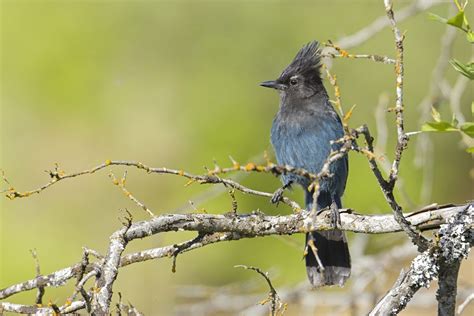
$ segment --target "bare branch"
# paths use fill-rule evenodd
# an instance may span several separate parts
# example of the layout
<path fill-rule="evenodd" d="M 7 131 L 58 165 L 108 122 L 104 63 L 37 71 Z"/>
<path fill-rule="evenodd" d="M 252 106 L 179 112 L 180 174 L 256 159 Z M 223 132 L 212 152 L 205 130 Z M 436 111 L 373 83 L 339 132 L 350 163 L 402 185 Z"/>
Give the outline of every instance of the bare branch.
<path fill-rule="evenodd" d="M 112 180 L 113 184 L 119 187 L 125 195 L 126 196 L 132 201 L 146 212 L 152 217 L 156 216 L 146 205 L 132 195 L 130 191 L 129 192 L 125 186 L 126 178 L 127 173 L 125 172 L 123 177 L 119 179 L 116 178 L 113 173 L 110 173 L 109 176 Z"/>
<path fill-rule="evenodd" d="M 386 186 L 382 188 L 387 200 L 391 206 L 395 217 L 407 234 L 418 247 L 421 251 L 425 250 L 429 247 L 427 239 L 413 230 L 403 216 L 402 209 L 395 200 L 393 193 L 393 189 L 397 180 L 402 154 L 408 143 L 408 138 L 405 133 L 404 128 L 403 102 L 404 58 L 404 48 L 403 43 L 404 37 L 401 33 L 397 25 L 392 8 L 392 0 L 384 0 L 385 10 L 394 35 L 397 53 L 395 69 L 396 77 L 396 104 L 394 109 L 396 116 L 397 136 L 397 143 L 395 151 L 395 156 Z"/>
<path fill-rule="evenodd" d="M 396 85 L 396 105 L 390 110 L 396 114 L 397 141 L 394 160 L 388 165 L 387 180 L 379 167 L 373 145 L 373 139 L 366 125 L 352 130 L 347 124 L 353 109 L 344 114 L 337 79 L 328 72 L 328 76 L 335 90 L 335 106 L 341 114 L 344 128 L 344 137 L 334 142 L 342 145 L 338 149 L 331 152 L 319 173 L 314 174 L 303 169 L 273 164 L 269 159 L 262 165 L 250 162 L 243 165 L 232 159 L 232 167 L 222 168 L 216 163 L 203 176 L 175 169 L 149 167 L 139 162 L 108 160 L 94 168 L 74 173 L 66 173 L 56 164 L 53 170 L 47 171 L 51 179 L 45 184 L 33 190 L 21 192 L 12 187 L 4 191 L 9 199 L 27 197 L 39 193 L 60 181 L 96 172 L 112 166 L 133 167 L 148 173 L 169 174 L 186 178 L 188 184 L 220 184 L 220 188 L 228 191 L 232 201 L 232 211 L 223 215 L 199 214 L 173 214 L 157 216 L 142 202 L 133 196 L 125 186 L 126 174 L 119 180 L 111 173 L 112 180 L 128 198 L 150 215 L 152 219 L 133 223 L 130 213 L 122 228 L 111 235 L 108 250 L 105 258 L 93 250 L 85 249 L 81 262 L 48 275 L 41 275 L 37 260 L 35 278 L 0 290 L 0 299 L 28 290 L 39 289 L 35 305 L 23 305 L 0 302 L 0 311 L 35 314 L 62 314 L 84 309 L 95 315 L 106 315 L 110 313 L 114 284 L 120 268 L 135 263 L 165 257 L 173 257 L 173 273 L 176 267 L 176 259 L 179 254 L 218 242 L 273 235 L 287 235 L 335 228 L 330 212 L 324 211 L 316 215 L 314 202 L 314 212 L 304 212 L 297 202 L 282 196 L 282 202 L 291 207 L 296 214 L 284 216 L 267 216 L 259 211 L 238 215 L 234 191 L 270 198 L 272 193 L 255 190 L 241 184 L 234 178 L 224 178 L 227 174 L 236 172 L 245 173 L 254 172 L 267 173 L 279 176 L 291 173 L 310 179 L 315 201 L 319 193 L 319 180 L 333 176 L 330 172 L 331 163 L 346 156 L 351 149 L 365 155 L 386 199 L 394 215 L 361 215 L 343 208 L 338 229 L 368 234 L 377 234 L 404 231 L 418 248 L 419 254 L 413 261 L 407 272 L 402 272 L 396 283 L 374 308 L 370 315 L 398 314 L 421 287 L 427 287 L 435 277 L 439 277 L 438 303 L 440 315 L 453 315 L 455 310 L 458 272 L 462 259 L 466 257 L 473 242 L 474 205 L 429 207 L 410 214 L 404 214 L 394 195 L 394 188 L 401 185 L 399 177 L 401 160 L 410 136 L 416 133 L 406 133 L 404 127 L 404 37 L 398 27 L 392 8 L 392 0 L 384 0 L 386 17 L 380 17 L 371 24 L 354 34 L 340 40 L 338 46 L 330 42 L 324 50 L 323 57 L 361 59 L 395 65 Z M 133 240 L 167 231 L 197 231 L 197 237 L 181 243 L 124 255 L 125 247 Z M 396 58 L 371 54 L 352 54 L 342 48 L 348 49 L 365 41 L 387 26 L 392 28 L 396 49 Z M 459 105 L 461 97 L 467 86 L 466 79 L 460 78 L 452 89 L 447 80 L 433 81 L 429 95 L 439 94 L 435 91 L 438 87 L 442 97 L 451 100 L 453 112 L 459 114 L 459 119 L 464 120 Z M 69 279 L 76 279 L 75 290 L 64 306 L 40 306 L 45 287 L 64 285 Z M 240 266 L 255 271 L 264 277 L 270 289 L 271 315 L 282 314 L 287 307 L 281 301 L 267 274 L 255 267 Z M 442 1 L 415 0 L 412 4 L 396 13 L 399 22 Z M 443 43 L 442 52 L 432 76 L 445 72 L 451 42 L 454 38 L 454 31 L 447 30 Z M 375 279 L 373 275 L 358 280 L 348 301 L 342 308 L 349 309 L 357 294 Z M 419 232 L 440 227 L 438 239 L 433 242 L 422 236 Z M 120 293 L 117 314 L 124 310 L 134 315 L 141 315 L 132 305 L 123 305 Z M 88 293 L 84 288 L 86 283 L 95 276 L 96 286 Z M 357 138 L 362 135 L 367 146 L 359 146 Z M 99 259 L 95 262 L 89 262 L 89 254 L 93 254 Z M 459 308 L 459 314 L 468 303 L 467 299 Z M 382 134 L 381 142 L 385 147 L 386 137 Z M 312 248 L 318 259 L 316 247 L 313 243 Z M 4 183 L 10 184 L 2 173 Z M 76 300 L 79 292 L 83 297 Z M 426 182 L 431 179 L 425 175 Z M 448 224 L 442 224 L 447 219 Z"/>
<path fill-rule="evenodd" d="M 389 161 L 383 156 L 386 156 L 386 150 L 388 135 L 388 131 L 386 114 L 387 112 L 389 99 L 386 93 L 380 94 L 378 103 L 375 109 L 376 133 L 377 137 L 374 154 L 380 155 L 381 159 L 379 159 L 381 167 L 385 173 L 385 174 L 389 174 L 391 166 Z M 400 193 L 400 197 L 404 200 L 405 204 L 410 207 L 414 207 L 415 203 L 413 202 L 405 188 L 403 179 L 399 176 L 395 186 Z"/>
<path fill-rule="evenodd" d="M 359 45 L 365 42 L 371 38 L 376 34 L 381 31 L 386 27 L 391 25 L 385 16 L 381 16 L 376 19 L 369 25 L 365 27 L 353 34 L 342 38 L 337 41 L 340 47 L 347 49 L 349 49 Z M 433 6 L 445 2 L 441 0 L 414 0 L 413 3 L 403 8 L 398 11 L 398 21 L 401 22 L 410 17 L 424 11 Z"/>
<path fill-rule="evenodd" d="M 266 304 L 269 299 L 271 302 L 270 311 L 272 316 L 278 315 L 278 314 L 282 315 L 286 309 L 286 304 L 283 303 L 277 293 L 277 292 L 272 284 L 267 272 L 264 272 L 260 269 L 256 267 L 243 265 L 237 265 L 234 267 L 238 268 L 242 268 L 251 270 L 255 271 L 263 277 L 266 281 L 270 289 L 269 298 L 265 300 L 260 303 L 262 305 Z"/>
<path fill-rule="evenodd" d="M 72 313 L 81 309 L 85 308 L 85 303 L 81 301 L 76 301 L 67 306 L 58 307 L 55 305 L 51 304 L 51 307 L 39 307 L 35 305 L 31 306 L 27 305 L 17 304 L 5 302 L 0 302 L 0 315 L 4 312 L 11 312 L 21 314 L 49 315 L 57 315 L 63 313 Z"/>
<path fill-rule="evenodd" d="M 230 232 L 226 232 L 224 233 L 219 233 L 209 234 L 198 240 L 193 239 L 179 244 L 157 248 L 150 249 L 126 255 L 121 258 L 120 263 L 120 268 L 134 263 L 166 257 L 172 256 L 178 249 L 182 248 L 187 243 L 189 246 L 179 251 L 182 253 L 215 243 L 223 241 L 239 240 L 239 239 L 243 238 L 241 235 Z M 190 241 L 195 241 L 190 245 L 189 245 Z"/>
<path fill-rule="evenodd" d="M 462 259 L 467 258 L 471 247 L 474 242 L 473 226 L 474 222 L 474 206 L 468 206 L 465 211 L 459 213 L 449 218 L 446 224 L 441 225 L 439 232 L 440 240 L 439 244 L 440 248 L 439 269 L 439 288 L 437 292 L 438 308 L 438 315 L 443 315 L 455 316 L 457 288 L 457 282 L 458 274 Z"/>
<path fill-rule="evenodd" d="M 454 316 L 456 307 L 457 285 L 458 275 L 461 264 L 461 260 L 457 260 L 453 262 L 447 262 L 444 258 L 440 258 L 439 267 L 439 288 L 437 292 L 438 308 L 438 315 L 443 316 Z"/>
<path fill-rule="evenodd" d="M 205 191 L 198 194 L 192 198 L 193 205 L 186 203 L 174 210 L 175 213 L 182 213 L 186 211 L 192 211 L 196 209 L 196 206 L 198 206 L 204 202 L 209 200 L 229 190 L 222 186 L 213 186 L 206 189 Z M 265 150 L 263 158 L 261 154 L 255 155 L 248 160 L 251 161 L 258 165 L 262 164 L 266 158 L 268 166 L 271 162 L 268 158 L 266 151 Z M 236 173 L 229 176 L 230 179 L 239 182 L 245 178 L 249 173 Z M 239 163 L 230 156 L 229 157 L 232 162 L 234 166 Z"/>
<path fill-rule="evenodd" d="M 330 48 L 336 51 L 338 53 L 334 53 L 330 51 L 326 52 L 321 55 L 323 57 L 339 58 L 360 59 L 368 59 L 375 62 L 379 62 L 385 64 L 395 64 L 395 60 L 390 58 L 386 56 L 375 55 L 371 54 L 352 54 L 343 49 L 330 41 L 326 42 L 328 43 L 324 43 L 325 47 Z"/>
<path fill-rule="evenodd" d="M 297 312 L 292 308 L 293 313 L 309 315 L 317 313 L 324 309 L 330 308 L 331 314 L 336 315 L 346 314 L 350 308 L 352 315 L 368 314 L 366 311 L 373 308 L 373 302 L 377 295 L 379 286 L 385 286 L 387 275 L 408 259 L 412 259 L 417 253 L 416 248 L 409 242 L 376 254 L 364 254 L 365 246 L 357 252 L 357 239 L 366 240 L 367 235 L 355 235 L 356 239 L 351 242 L 351 251 L 353 258 L 351 278 L 357 281 L 346 284 L 346 291 L 328 291 L 320 290 L 316 293 L 311 290 L 311 286 L 306 281 L 277 289 L 282 300 L 288 304 L 304 310 Z M 255 295 L 257 286 L 254 279 L 250 282 L 240 282 L 217 287 L 200 285 L 187 285 L 179 287 L 177 293 L 182 302 L 174 311 L 179 315 L 207 315 L 223 313 L 231 314 L 236 313 L 259 316 L 268 315 L 267 311 L 259 306 L 255 306 L 254 302 L 258 300 L 261 295 L 259 290 Z M 418 293 L 409 304 L 413 307 L 426 306 L 427 302 L 433 302 L 433 293 Z M 241 293 L 243 287 L 246 293 Z"/>
<path fill-rule="evenodd" d="M 467 297 L 463 303 L 459 305 L 457 312 L 457 315 L 461 315 L 462 314 L 464 310 L 470 302 L 474 300 L 474 292 Z"/>
<path fill-rule="evenodd" d="M 36 277 L 40 277 L 41 276 L 41 272 L 39 260 L 37 254 L 36 249 L 30 250 L 30 251 L 35 261 L 36 271 Z M 35 304 L 42 304 L 42 300 L 45 292 L 45 290 L 43 286 L 39 286 L 38 289 L 37 295 L 35 300 Z"/>
<path fill-rule="evenodd" d="M 204 238 L 187 248 L 183 252 L 199 248 L 217 242 L 262 236 L 301 233 L 316 230 L 332 229 L 332 224 L 328 212 L 323 212 L 315 218 L 301 213 L 284 216 L 265 216 L 260 213 L 246 214 L 238 216 L 213 215 L 209 214 L 184 214 L 164 215 L 145 221 L 133 223 L 122 238 L 128 241 L 167 231 L 177 231 L 181 230 L 198 231 L 208 234 Z M 342 209 L 340 229 L 355 232 L 377 234 L 403 231 L 392 215 L 360 215 L 353 213 L 348 213 L 348 209 Z M 34 289 L 40 286 L 62 286 L 68 280 L 74 278 L 81 269 L 81 262 L 70 267 L 17 284 L 0 290 L 0 299 L 6 298 L 17 293 Z M 431 207 L 409 214 L 405 214 L 413 227 L 421 227 L 425 224 L 442 220 L 465 209 L 466 204 L 461 206 Z M 172 256 L 178 246 L 174 245 L 144 251 L 120 257 L 118 268 L 134 263 L 152 259 Z M 115 260 L 113 265 L 109 267 L 112 277 L 117 259 L 111 256 L 121 249 L 124 241 L 119 238 L 125 229 L 121 229 L 112 235 L 108 262 Z M 100 265 L 92 262 L 85 271 L 86 274 L 95 269 L 101 270 Z"/>
<path fill-rule="evenodd" d="M 119 302 L 116 304 L 117 312 L 117 316 L 121 316 L 122 315 L 122 311 L 125 312 L 127 316 L 142 316 L 143 314 L 129 302 L 129 305 L 126 305 L 122 303 L 122 296 L 120 292 L 118 294 L 119 298 Z"/>
<path fill-rule="evenodd" d="M 40 193 L 60 181 L 80 176 L 93 174 L 103 169 L 113 166 L 135 167 L 148 173 L 177 175 L 189 179 L 187 186 L 195 182 L 202 184 L 222 184 L 227 187 L 235 189 L 247 194 L 271 198 L 274 195 L 271 193 L 259 191 L 248 188 L 233 180 L 219 177 L 218 174 L 224 174 L 235 171 L 254 172 L 271 173 L 277 175 L 291 173 L 312 179 L 316 179 L 316 176 L 303 169 L 289 166 L 284 166 L 276 165 L 271 163 L 266 166 L 257 165 L 253 163 L 249 163 L 244 166 L 236 163 L 231 168 L 217 168 L 209 171 L 207 175 L 195 175 L 185 171 L 167 168 L 156 168 L 145 165 L 140 162 L 128 161 L 115 161 L 107 160 L 106 162 L 90 169 L 68 174 L 61 170 L 59 171 L 49 172 L 52 179 L 47 183 L 34 190 L 21 192 L 12 187 L 7 190 L 6 196 L 10 199 L 23 198 Z M 292 207 L 294 211 L 300 211 L 302 208 L 294 201 L 283 196 L 282 202 Z"/>
<path fill-rule="evenodd" d="M 118 270 L 120 263 L 121 255 L 130 239 L 126 236 L 132 225 L 132 218 L 130 213 L 128 213 L 128 217 L 125 219 L 124 228 L 114 233 L 110 238 L 110 242 L 108 252 L 104 260 L 99 278 L 96 283 L 96 290 L 92 298 L 92 315 L 107 315 L 109 312 L 112 295 L 112 288 L 118 274 Z"/>
<path fill-rule="evenodd" d="M 448 263 L 455 263 L 467 257 L 470 248 L 474 241 L 474 237 L 472 234 L 472 226 L 474 222 L 474 204 L 465 206 L 462 211 L 453 215 L 448 219 L 447 224 L 443 224 L 440 230 L 441 239 L 438 245 L 433 246 L 415 258 L 407 272 L 401 272 L 400 276 L 395 284 L 379 302 L 369 315 L 373 316 L 378 315 L 395 315 L 404 309 L 415 293 L 422 287 L 429 287 L 431 281 L 439 276 L 440 270 L 440 258 Z M 442 297 L 442 303 L 455 303 L 455 299 L 456 291 L 447 297 Z M 442 281 L 447 282 L 443 287 L 443 291 L 456 282 L 448 272 L 447 279 Z M 443 308 L 451 308 L 451 306 L 444 306 Z"/>

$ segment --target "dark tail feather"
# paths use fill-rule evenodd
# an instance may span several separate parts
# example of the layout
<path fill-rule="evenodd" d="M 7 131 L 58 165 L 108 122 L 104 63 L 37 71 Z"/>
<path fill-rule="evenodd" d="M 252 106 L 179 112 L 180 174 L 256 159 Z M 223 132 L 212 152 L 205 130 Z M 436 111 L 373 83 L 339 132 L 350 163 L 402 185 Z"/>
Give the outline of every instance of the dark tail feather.
<path fill-rule="evenodd" d="M 306 234 L 306 241 L 307 253 L 305 257 L 308 278 L 311 284 L 315 287 L 319 287 L 327 285 L 336 285 L 343 286 L 346 281 L 350 276 L 351 269 L 350 256 L 347 240 L 344 232 L 337 229 L 334 230 L 320 231 L 313 232 Z M 322 269 L 315 256 L 314 249 L 316 251 L 324 270 Z M 318 199 L 318 205 L 327 204 Z M 340 208 L 340 199 L 336 203 Z M 319 195 L 324 200 L 324 196 Z M 310 207 L 311 203 L 306 203 Z M 315 247 L 310 247 L 312 243 Z M 328 207 L 327 205 L 320 208 Z"/>
<path fill-rule="evenodd" d="M 318 263 L 311 247 L 308 247 L 307 254 L 305 258 L 308 278 L 311 284 L 316 287 L 327 285 L 336 285 L 343 286 L 346 281 L 350 276 L 351 267 L 350 260 L 350 256 L 348 246 L 344 232 L 339 230 L 324 231 L 314 232 L 306 234 L 306 242 L 312 241 L 317 251 L 318 256 L 324 269 L 324 272 Z"/>

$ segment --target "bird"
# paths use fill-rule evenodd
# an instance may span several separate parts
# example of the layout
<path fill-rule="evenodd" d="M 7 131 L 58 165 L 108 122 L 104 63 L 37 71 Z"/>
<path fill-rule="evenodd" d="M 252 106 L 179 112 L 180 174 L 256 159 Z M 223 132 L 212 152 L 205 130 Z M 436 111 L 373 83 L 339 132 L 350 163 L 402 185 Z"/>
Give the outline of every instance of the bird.
<path fill-rule="evenodd" d="M 335 142 L 344 136 L 344 129 L 340 118 L 330 102 L 328 94 L 323 84 L 321 76 L 321 51 L 319 42 L 312 41 L 302 47 L 291 62 L 283 71 L 277 79 L 260 83 L 261 86 L 277 90 L 280 98 L 279 108 L 273 120 L 270 138 L 279 165 L 287 165 L 298 168 L 302 168 L 314 174 L 320 172 L 332 150 L 338 150 L 342 144 Z M 305 257 L 306 270 L 308 278 L 313 287 L 318 287 L 336 285 L 343 286 L 350 276 L 351 262 L 347 240 L 344 232 L 337 229 L 337 219 L 332 230 L 310 232 L 306 234 Z M 306 210 L 311 211 L 314 202 L 318 213 L 328 208 L 336 212 L 336 217 L 340 220 L 338 211 L 342 206 L 341 198 L 345 190 L 349 167 L 347 154 L 330 164 L 329 168 L 331 176 L 320 179 L 318 201 L 313 201 L 313 190 L 310 186 L 311 182 L 308 178 L 290 173 L 283 174 L 281 178 L 283 186 L 273 194 L 272 202 L 276 203 L 282 199 L 282 195 L 285 189 L 291 189 L 293 184 L 300 185 L 305 192 L 305 202 Z"/>

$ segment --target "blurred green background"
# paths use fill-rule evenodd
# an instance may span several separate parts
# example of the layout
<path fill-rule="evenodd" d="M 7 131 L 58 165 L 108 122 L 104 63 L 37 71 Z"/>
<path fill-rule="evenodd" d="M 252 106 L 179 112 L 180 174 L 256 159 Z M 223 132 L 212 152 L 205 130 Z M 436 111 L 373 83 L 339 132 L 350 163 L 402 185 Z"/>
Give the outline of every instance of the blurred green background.
<path fill-rule="evenodd" d="M 350 1 L 1 1 L 1 167 L 12 185 L 19 190 L 33 189 L 50 180 L 43 170 L 52 168 L 57 161 L 66 172 L 84 170 L 110 159 L 136 160 L 152 166 L 183 169 L 196 173 L 205 173 L 203 166 L 213 167 L 213 158 L 222 166 L 230 166 L 229 154 L 241 163 L 261 159 L 264 150 L 271 150 L 268 131 L 279 104 L 276 93 L 259 87 L 258 82 L 275 78 L 303 44 L 311 40 L 334 40 L 357 31 L 385 12 L 381 1 Z M 2 199 L 0 213 L 0 289 L 36 275 L 29 249 L 37 248 L 43 274 L 78 262 L 84 245 L 105 253 L 109 235 L 122 225 L 118 219 L 128 208 L 136 220 L 148 217 L 111 184 L 107 170 L 96 174 L 62 182 L 38 195 L 12 201 Z M 237 263 L 278 271 L 273 283 L 278 287 L 297 284 L 306 278 L 301 249 L 277 238 L 260 238 L 210 246 L 178 257 L 176 274 L 171 273 L 171 259 L 163 259 L 134 265 L 121 270 L 115 289 L 146 314 L 169 314 L 174 310 L 176 286 L 192 284 L 219 286 L 256 277 L 252 272 L 234 269 Z M 422 13 L 400 24 L 406 32 L 406 127 L 408 131 L 419 130 L 419 103 L 427 92 L 432 70 L 438 56 L 444 25 L 430 20 Z M 394 104 L 394 67 L 364 60 L 339 60 L 334 61 L 332 71 L 337 74 L 345 108 L 358 104 L 350 123 L 354 127 L 366 122 L 375 130 L 374 111 L 381 93 L 386 92 Z M 459 144 L 459 134 L 431 134 L 435 144 L 433 203 L 462 202 L 473 197 L 472 159 Z M 127 185 L 131 192 L 157 213 L 172 213 L 210 187 L 196 185 L 184 188 L 184 179 L 171 176 L 150 175 L 130 169 Z M 349 178 L 343 204 L 362 212 L 385 213 L 389 210 L 364 157 L 351 153 Z M 421 170 L 413 165 L 417 142 L 412 140 L 401 165 L 401 176 L 414 204 L 419 205 Z M 395 55 L 391 30 L 386 29 L 350 52 Z M 258 209 L 269 214 L 287 214 L 292 211 L 283 205 L 275 208 L 266 199 L 237 195 L 240 213 Z M 131 243 L 126 252 L 165 245 L 193 237 L 188 233 L 170 233 Z M 270 175 L 248 175 L 242 183 L 261 190 L 273 191 L 280 185 L 279 180 Z M 197 206 L 212 214 L 230 211 L 230 199 L 224 194 Z M 407 239 L 402 234 L 371 237 L 369 250 L 374 252 Z M 453 48 L 453 56 L 462 61 L 470 59 L 471 47 L 459 33 Z M 65 288 L 47 289 L 45 299 L 61 305 L 72 291 L 71 285 Z M 469 88 L 461 100 L 464 113 L 469 118 L 473 91 Z M 389 158 L 394 144 L 393 114 L 387 114 L 390 136 L 388 146 Z M 8 299 L 13 302 L 33 303 L 34 291 Z M 447 3 L 429 10 L 446 17 Z M 445 103 L 440 109 L 443 116 L 450 118 L 450 109 Z M 452 82 L 458 75 L 453 69 L 448 69 L 448 79 Z M 114 173 L 120 177 L 124 168 L 113 168 Z M 397 1 L 396 9 L 406 5 L 409 1 Z M 301 191 L 290 193 L 301 202 Z M 293 236 L 300 245 L 304 236 Z"/>

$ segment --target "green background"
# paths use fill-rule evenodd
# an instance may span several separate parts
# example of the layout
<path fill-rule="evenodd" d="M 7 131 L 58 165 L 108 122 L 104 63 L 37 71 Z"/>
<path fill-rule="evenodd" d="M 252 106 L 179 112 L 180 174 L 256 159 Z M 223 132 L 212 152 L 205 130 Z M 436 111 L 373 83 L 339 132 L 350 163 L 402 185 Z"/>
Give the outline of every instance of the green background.
<path fill-rule="evenodd" d="M 50 180 L 44 172 L 58 162 L 67 173 L 92 167 L 107 160 L 136 160 L 152 166 L 176 168 L 204 174 L 203 166 L 213 167 L 213 158 L 222 166 L 230 166 L 229 154 L 242 163 L 260 159 L 266 149 L 270 151 L 269 130 L 279 102 L 276 93 L 258 86 L 259 82 L 276 78 L 304 43 L 314 39 L 335 41 L 362 28 L 384 13 L 382 1 L 1 1 L 1 167 L 12 185 L 20 191 L 36 188 Z M 78 262 L 83 245 L 105 253 L 109 235 L 121 225 L 119 219 L 127 208 L 137 221 L 148 216 L 113 186 L 105 171 L 96 174 L 65 181 L 27 199 L 2 200 L 0 212 L 0 288 L 34 277 L 34 262 L 28 250 L 36 247 L 44 274 Z M 198 284 L 216 286 L 256 278 L 252 272 L 232 268 L 237 264 L 255 265 L 265 270 L 277 271 L 273 283 L 278 287 L 297 284 L 306 278 L 302 258 L 302 236 L 292 236 L 301 246 L 297 248 L 278 238 L 259 238 L 209 246 L 178 257 L 176 274 L 171 273 L 171 260 L 167 258 L 134 265 L 121 270 L 114 290 L 147 314 L 172 314 L 178 285 Z M 406 33 L 405 50 L 406 69 L 405 84 L 406 130 L 420 130 L 418 105 L 427 92 L 433 68 L 438 57 L 444 25 L 428 19 L 425 12 L 400 24 Z M 375 132 L 374 112 L 380 93 L 387 93 L 392 107 L 395 88 L 393 66 L 362 60 L 336 59 L 331 70 L 337 74 L 345 108 L 358 104 L 349 124 L 354 127 L 366 122 Z M 472 158 L 461 148 L 459 133 L 431 134 L 435 146 L 432 203 L 460 203 L 473 197 Z M 172 213 L 184 206 L 209 187 L 195 185 L 184 188 L 185 180 L 174 176 L 154 175 L 129 169 L 127 188 L 157 213 Z M 363 155 L 350 153 L 350 174 L 343 204 L 361 212 L 388 213 L 389 209 Z M 422 170 L 415 166 L 416 141 L 411 141 L 401 166 L 401 176 L 414 204 L 419 205 Z M 395 56 L 392 32 L 387 28 L 351 52 Z M 264 199 L 237 194 L 240 212 L 248 212 L 258 208 L 268 214 L 287 214 L 292 211 L 282 204 L 277 208 Z M 131 243 L 126 252 L 166 245 L 193 237 L 191 233 L 168 233 Z M 254 188 L 271 192 L 281 184 L 271 174 L 245 176 L 243 183 Z M 230 199 L 224 194 L 197 206 L 212 214 L 230 211 Z M 407 239 L 403 234 L 371 237 L 369 251 L 374 252 Z M 453 48 L 453 56 L 462 61 L 469 60 L 471 48 L 460 32 Z M 70 284 L 67 288 L 47 289 L 45 299 L 61 305 L 72 291 Z M 391 159 L 395 140 L 394 113 L 388 113 L 389 140 L 387 150 Z M 461 100 L 464 113 L 469 119 L 473 92 L 468 90 Z M 13 302 L 31 304 L 35 295 L 34 291 L 8 299 Z M 448 4 L 442 4 L 429 10 L 446 17 Z M 440 113 L 449 120 L 451 113 L 448 104 L 441 104 Z M 450 67 L 447 76 L 452 83 L 458 75 Z M 290 193 L 301 202 L 301 189 Z M 123 168 L 112 168 L 117 177 L 123 173 Z M 410 3 L 397 0 L 396 9 Z"/>

